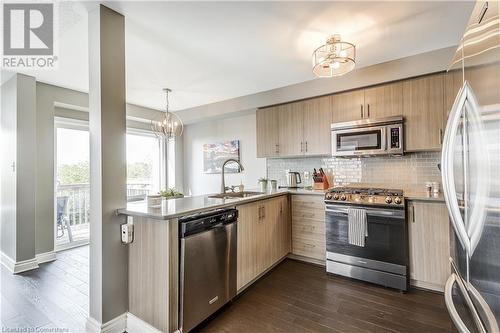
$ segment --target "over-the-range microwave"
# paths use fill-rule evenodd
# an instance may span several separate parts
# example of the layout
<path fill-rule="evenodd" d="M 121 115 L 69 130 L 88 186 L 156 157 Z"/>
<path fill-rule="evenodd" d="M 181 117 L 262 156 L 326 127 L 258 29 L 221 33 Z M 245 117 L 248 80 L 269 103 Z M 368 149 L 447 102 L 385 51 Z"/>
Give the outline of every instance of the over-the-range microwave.
<path fill-rule="evenodd" d="M 403 142 L 403 116 L 394 116 L 392 117 L 373 119 L 366 119 L 355 121 L 336 123 L 331 124 L 332 155 L 339 157 L 370 156 L 373 155 L 402 155 L 404 147 Z"/>

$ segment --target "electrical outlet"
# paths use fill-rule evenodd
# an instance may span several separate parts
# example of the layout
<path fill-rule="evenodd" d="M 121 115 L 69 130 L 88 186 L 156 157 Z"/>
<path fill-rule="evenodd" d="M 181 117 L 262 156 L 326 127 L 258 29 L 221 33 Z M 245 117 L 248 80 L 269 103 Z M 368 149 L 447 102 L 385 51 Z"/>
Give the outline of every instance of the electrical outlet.
<path fill-rule="evenodd" d="M 125 224 L 122 224 L 121 227 L 121 240 L 123 244 L 129 244 L 133 242 L 133 226 L 134 228 L 133 224 L 129 223 Z"/>

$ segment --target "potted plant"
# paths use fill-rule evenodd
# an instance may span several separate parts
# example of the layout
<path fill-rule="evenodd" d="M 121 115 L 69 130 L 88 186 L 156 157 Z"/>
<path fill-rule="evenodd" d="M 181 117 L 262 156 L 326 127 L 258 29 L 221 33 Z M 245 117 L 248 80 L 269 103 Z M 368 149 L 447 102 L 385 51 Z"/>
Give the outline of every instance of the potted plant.
<path fill-rule="evenodd" d="M 262 192 L 266 192 L 267 190 L 268 183 L 268 179 L 264 177 L 260 177 L 262 178 L 259 178 L 258 182 L 260 186 L 260 191 Z"/>
<path fill-rule="evenodd" d="M 159 193 L 163 198 L 167 199 L 180 198 L 184 197 L 183 193 L 174 188 L 169 188 L 169 189 L 161 191 Z"/>

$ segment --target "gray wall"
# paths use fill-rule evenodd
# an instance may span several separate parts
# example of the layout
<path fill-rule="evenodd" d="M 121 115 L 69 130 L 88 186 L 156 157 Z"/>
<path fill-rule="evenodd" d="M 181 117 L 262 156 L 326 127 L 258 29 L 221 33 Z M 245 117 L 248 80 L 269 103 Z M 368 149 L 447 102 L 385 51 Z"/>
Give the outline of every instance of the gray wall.
<path fill-rule="evenodd" d="M 240 116 L 197 123 L 186 126 L 183 139 L 184 143 L 184 190 L 187 194 L 200 195 L 198 194 L 216 193 L 220 192 L 221 174 L 203 174 L 203 144 L 219 142 L 227 140 L 240 140 L 240 159 L 245 169 L 242 173 L 232 174 L 226 174 L 226 185 L 239 185 L 242 181 L 246 188 L 258 188 L 258 178 L 265 176 L 266 171 L 265 166 L 265 159 L 260 159 L 256 158 L 256 115 L 254 112 Z"/>
<path fill-rule="evenodd" d="M 54 251 L 54 175 L 55 171 L 54 150 L 54 119 L 55 109 L 54 104 L 58 102 L 81 107 L 88 107 L 88 94 L 38 82 L 36 86 L 37 92 L 37 112 L 36 135 L 37 139 L 36 180 L 36 191 L 37 195 L 36 206 L 36 254 Z"/>
<path fill-rule="evenodd" d="M 36 127 L 35 103 L 36 97 L 35 78 L 25 75 L 17 74 L 2 85 L 2 139 L 3 143 L 2 158 L 2 237 L 2 252 L 14 261 L 22 261 L 35 258 L 35 230 L 36 148 L 35 125 Z M 15 163 L 15 169 L 12 168 L 12 163 Z"/>
<path fill-rule="evenodd" d="M 1 170 L 1 234 L 1 252 L 16 261 L 16 175 L 12 170 L 11 165 L 16 159 L 17 129 L 17 77 L 13 77 L 1 86 L 1 141 L 2 147 Z"/>

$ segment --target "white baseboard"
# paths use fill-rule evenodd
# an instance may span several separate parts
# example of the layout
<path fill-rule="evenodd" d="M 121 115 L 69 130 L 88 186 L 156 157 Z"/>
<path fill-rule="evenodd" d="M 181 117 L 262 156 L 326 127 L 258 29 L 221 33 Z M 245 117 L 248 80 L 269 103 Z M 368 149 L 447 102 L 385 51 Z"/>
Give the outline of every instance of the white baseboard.
<path fill-rule="evenodd" d="M 86 331 L 90 333 L 122 333 L 126 331 L 127 327 L 127 313 L 124 313 L 103 324 L 100 323 L 92 317 L 88 317 L 86 323 Z"/>
<path fill-rule="evenodd" d="M 2 252 L 0 256 L 0 260 L 1 264 L 5 266 L 9 271 L 15 274 L 27 271 L 38 268 L 38 263 L 36 258 L 16 262 L 4 253 Z"/>
<path fill-rule="evenodd" d="M 161 333 L 161 331 L 141 319 L 130 313 L 127 313 L 127 323 L 126 329 L 127 333 Z"/>
<path fill-rule="evenodd" d="M 57 259 L 56 252 L 54 251 L 48 251 L 50 252 L 41 253 L 36 255 L 36 259 L 38 263 L 39 264 L 48 262 L 53 261 Z"/>
<path fill-rule="evenodd" d="M 86 323 L 86 331 L 89 333 L 121 333 L 125 332 L 130 333 L 162 333 L 161 331 L 131 313 L 127 312 L 103 324 L 100 323 L 92 317 L 88 317 Z M 174 333 L 181 333 L 177 329 Z"/>

